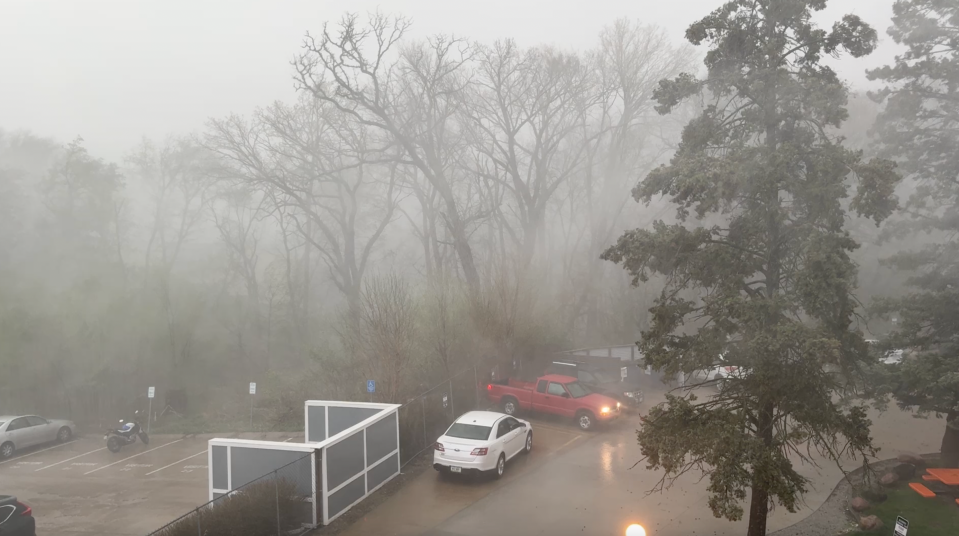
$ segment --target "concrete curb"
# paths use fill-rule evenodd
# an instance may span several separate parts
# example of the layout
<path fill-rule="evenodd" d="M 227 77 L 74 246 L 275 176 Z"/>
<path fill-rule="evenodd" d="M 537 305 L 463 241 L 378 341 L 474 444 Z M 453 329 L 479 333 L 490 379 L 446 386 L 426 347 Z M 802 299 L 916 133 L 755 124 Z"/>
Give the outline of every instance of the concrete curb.
<path fill-rule="evenodd" d="M 854 484 L 859 485 L 862 481 L 864 467 L 859 467 L 841 478 L 825 501 L 818 508 L 805 518 L 787 527 L 768 534 L 768 536 L 816 536 L 831 535 L 839 533 L 850 523 L 858 521 L 858 517 L 848 506 Z M 869 463 L 869 468 L 880 473 L 898 464 L 897 457 Z M 920 455 L 925 459 L 933 459 L 938 458 L 939 452 Z"/>

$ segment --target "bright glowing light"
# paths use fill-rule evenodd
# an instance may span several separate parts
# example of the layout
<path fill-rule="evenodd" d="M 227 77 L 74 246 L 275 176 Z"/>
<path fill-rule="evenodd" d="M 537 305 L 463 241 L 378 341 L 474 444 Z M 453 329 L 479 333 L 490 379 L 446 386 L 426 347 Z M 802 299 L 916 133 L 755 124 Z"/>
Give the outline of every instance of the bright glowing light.
<path fill-rule="evenodd" d="M 646 531 L 641 525 L 637 524 L 631 524 L 626 530 L 625 536 L 646 536 Z"/>

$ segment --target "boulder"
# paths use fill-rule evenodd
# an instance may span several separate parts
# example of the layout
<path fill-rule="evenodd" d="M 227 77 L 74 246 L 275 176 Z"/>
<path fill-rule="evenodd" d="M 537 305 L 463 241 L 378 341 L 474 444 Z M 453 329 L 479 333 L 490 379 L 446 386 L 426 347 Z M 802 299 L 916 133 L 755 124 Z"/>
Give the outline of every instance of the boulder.
<path fill-rule="evenodd" d="M 898 483 L 900 479 L 898 475 L 894 472 L 890 472 L 883 475 L 879 480 L 880 484 L 885 487 L 890 487 L 894 486 Z"/>
<path fill-rule="evenodd" d="M 900 480 L 908 480 L 913 478 L 916 474 L 916 466 L 910 463 L 900 463 L 893 468 L 892 471 L 894 473 L 898 476 Z"/>
<path fill-rule="evenodd" d="M 871 506 L 869 502 L 865 499 L 861 497 L 854 497 L 851 502 L 851 508 L 857 512 L 861 512 L 867 509 Z"/>
<path fill-rule="evenodd" d="M 877 516 L 873 515 L 868 515 L 860 518 L 859 525 L 862 530 L 875 530 L 879 529 L 883 527 L 883 523 Z"/>
<path fill-rule="evenodd" d="M 904 452 L 899 454 L 897 458 L 898 462 L 903 463 L 911 464 L 917 467 L 925 467 L 925 460 L 919 455 L 915 453 L 909 452 Z"/>

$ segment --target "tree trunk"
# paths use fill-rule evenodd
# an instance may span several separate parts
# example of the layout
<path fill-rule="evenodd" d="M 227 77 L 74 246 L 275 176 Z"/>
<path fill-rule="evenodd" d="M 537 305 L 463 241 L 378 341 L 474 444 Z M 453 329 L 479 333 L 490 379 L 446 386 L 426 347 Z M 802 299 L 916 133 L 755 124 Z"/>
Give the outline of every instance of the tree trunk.
<path fill-rule="evenodd" d="M 759 475 L 769 469 L 753 465 L 753 476 L 751 490 L 751 498 L 747 536 L 766 536 L 767 517 L 769 508 L 769 492 L 766 484 Z M 766 449 L 771 449 L 773 444 L 773 422 L 775 407 L 769 403 L 764 403 L 759 414 L 757 431 Z"/>
<path fill-rule="evenodd" d="M 747 536 L 765 536 L 766 532 L 769 497 L 768 493 L 759 482 L 754 480 L 749 514 Z"/>
<path fill-rule="evenodd" d="M 458 214 L 452 213 L 448 215 L 450 222 L 449 229 L 453 240 L 453 244 L 460 262 L 468 286 L 471 291 L 477 291 L 480 287 L 478 274 L 465 226 Z"/>
<path fill-rule="evenodd" d="M 947 417 L 947 423 L 942 440 L 940 453 L 941 455 L 941 463 L 943 467 L 952 468 L 959 468 L 959 414 L 955 413 L 950 413 Z"/>

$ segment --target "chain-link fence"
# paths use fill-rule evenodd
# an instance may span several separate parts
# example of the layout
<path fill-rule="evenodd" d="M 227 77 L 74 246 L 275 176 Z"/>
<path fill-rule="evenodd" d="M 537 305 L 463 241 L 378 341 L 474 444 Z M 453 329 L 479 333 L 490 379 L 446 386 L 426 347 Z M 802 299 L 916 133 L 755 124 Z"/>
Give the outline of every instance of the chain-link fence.
<path fill-rule="evenodd" d="M 404 466 L 426 450 L 431 449 L 437 437 L 443 434 L 456 418 L 466 412 L 490 407 L 483 386 L 480 382 L 488 379 L 480 374 L 476 367 L 471 367 L 454 375 L 417 396 L 410 399 L 398 409 L 399 417 L 401 464 Z"/>
<path fill-rule="evenodd" d="M 23 382 L 23 385 L 9 385 L 0 387 L 0 409 L 5 414 L 34 414 L 57 419 L 69 419 L 84 427 L 98 429 L 109 423 L 113 423 L 136 408 L 137 399 L 134 392 L 129 388 L 104 389 L 93 386 L 74 387 L 69 389 L 54 385 L 38 389 L 32 382 Z"/>
<path fill-rule="evenodd" d="M 308 499 L 313 496 L 313 479 L 311 475 L 302 471 L 302 462 L 313 454 L 309 453 L 269 473 L 237 487 L 233 491 L 219 496 L 153 532 L 148 536 L 231 536 L 239 534 L 254 536 L 278 536 L 314 523 L 314 505 Z"/>

